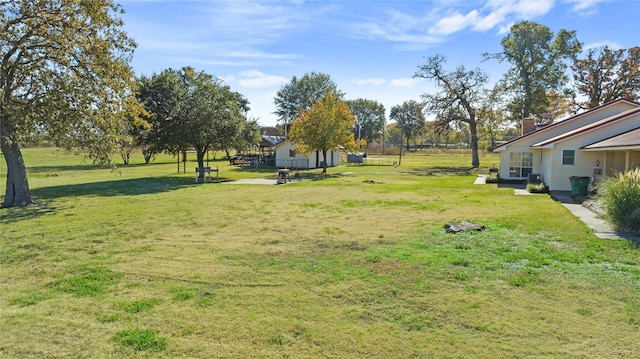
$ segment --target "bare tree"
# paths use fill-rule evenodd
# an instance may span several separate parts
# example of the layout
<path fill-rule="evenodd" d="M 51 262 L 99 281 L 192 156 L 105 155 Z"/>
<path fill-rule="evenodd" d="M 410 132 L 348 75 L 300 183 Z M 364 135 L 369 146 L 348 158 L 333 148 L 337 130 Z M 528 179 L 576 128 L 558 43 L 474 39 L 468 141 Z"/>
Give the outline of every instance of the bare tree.
<path fill-rule="evenodd" d="M 472 151 L 472 168 L 479 168 L 478 138 L 477 129 L 479 120 L 478 114 L 487 95 L 486 85 L 488 81 L 488 75 L 478 68 L 468 71 L 463 65 L 450 72 L 444 69 L 446 59 L 440 55 L 436 55 L 427 58 L 425 64 L 420 66 L 414 77 L 423 78 L 434 81 L 439 89 L 436 93 L 423 95 L 426 110 L 436 116 L 437 125 L 446 126 L 452 123 L 468 125 L 470 134 L 470 143 Z"/>

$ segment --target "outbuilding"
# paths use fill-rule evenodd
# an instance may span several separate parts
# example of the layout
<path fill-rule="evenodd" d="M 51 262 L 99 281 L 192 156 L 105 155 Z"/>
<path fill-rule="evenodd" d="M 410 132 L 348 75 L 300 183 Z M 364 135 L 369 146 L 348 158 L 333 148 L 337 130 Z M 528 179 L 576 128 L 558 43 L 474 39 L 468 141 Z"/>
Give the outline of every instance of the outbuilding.
<path fill-rule="evenodd" d="M 275 165 L 279 168 L 306 169 L 319 168 L 323 167 L 323 162 L 327 161 L 327 167 L 332 167 L 340 165 L 340 151 L 337 149 L 327 151 L 327 159 L 324 159 L 321 151 L 314 151 L 307 154 L 297 151 L 297 147 L 296 144 L 288 140 L 284 140 L 275 146 Z"/>

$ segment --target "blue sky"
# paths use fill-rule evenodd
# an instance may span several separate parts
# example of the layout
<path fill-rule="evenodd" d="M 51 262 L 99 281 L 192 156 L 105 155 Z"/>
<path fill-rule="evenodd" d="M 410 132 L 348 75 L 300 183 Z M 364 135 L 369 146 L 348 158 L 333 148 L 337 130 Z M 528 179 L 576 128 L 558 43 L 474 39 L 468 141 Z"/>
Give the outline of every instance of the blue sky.
<path fill-rule="evenodd" d="M 447 58 L 447 69 L 463 65 L 468 68 L 480 67 L 488 73 L 492 82 L 497 81 L 508 68 L 508 64 L 482 60 L 482 53 L 496 53 L 501 51 L 500 40 L 508 33 L 510 25 L 523 20 L 530 20 L 548 26 L 555 32 L 560 29 L 576 30 L 578 38 L 586 48 L 608 45 L 615 48 L 628 48 L 640 45 L 640 0 L 496 0 L 368 1 L 346 0 L 322 1 L 208 0 L 190 1 L 148 0 L 119 0 L 126 12 L 122 17 L 125 23 L 124 29 L 138 44 L 132 64 L 137 75 L 151 75 L 168 68 L 190 66 L 216 76 L 250 100 L 249 116 L 257 118 L 260 124 L 270 126 L 276 124 L 273 101 L 276 92 L 293 77 L 313 71 L 329 74 L 348 99 L 364 98 L 381 102 L 388 109 L 407 100 L 420 100 L 420 95 L 434 89 L 431 83 L 412 78 L 418 66 L 428 56 L 439 54 Z"/>

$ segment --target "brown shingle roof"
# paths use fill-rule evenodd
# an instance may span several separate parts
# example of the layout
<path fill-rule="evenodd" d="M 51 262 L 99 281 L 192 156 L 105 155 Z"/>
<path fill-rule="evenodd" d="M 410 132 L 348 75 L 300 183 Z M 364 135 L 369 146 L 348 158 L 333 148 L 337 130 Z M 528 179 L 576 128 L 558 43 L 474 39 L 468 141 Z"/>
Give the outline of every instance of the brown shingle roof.
<path fill-rule="evenodd" d="M 569 118 L 538 128 L 534 131 L 528 133 L 522 136 L 513 139 L 496 147 L 496 149 L 502 148 L 506 150 L 506 146 L 510 144 L 518 141 L 529 136 L 554 128 L 555 126 L 559 126 L 571 121 L 575 120 L 591 112 L 596 111 L 616 103 L 623 102 L 629 103 L 640 107 L 640 103 L 632 101 L 625 99 L 617 99 L 601 105 L 585 112 L 580 113 L 573 116 Z"/>
<path fill-rule="evenodd" d="M 567 139 L 579 134 L 608 125 L 609 124 L 636 114 L 640 113 L 640 108 L 633 108 L 635 109 L 628 110 L 604 119 L 595 122 L 585 126 L 567 132 L 560 135 L 540 142 L 532 145 L 532 147 L 542 147 L 562 140 Z"/>
<path fill-rule="evenodd" d="M 640 146 L 640 127 L 635 129 L 618 135 L 595 143 L 582 147 L 584 149 L 599 149 L 610 148 L 631 147 Z"/>

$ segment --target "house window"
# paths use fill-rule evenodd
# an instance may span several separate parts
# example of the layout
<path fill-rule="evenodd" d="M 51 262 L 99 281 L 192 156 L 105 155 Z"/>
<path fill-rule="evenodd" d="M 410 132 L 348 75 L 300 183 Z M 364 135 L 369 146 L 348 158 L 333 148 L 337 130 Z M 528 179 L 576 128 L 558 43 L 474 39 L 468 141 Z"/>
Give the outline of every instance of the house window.
<path fill-rule="evenodd" d="M 510 172 L 509 176 L 513 178 L 525 178 L 532 173 L 533 153 L 523 152 L 512 152 L 510 155 Z"/>
<path fill-rule="evenodd" d="M 296 155 L 296 150 L 289 150 L 289 157 L 295 157 Z"/>
<path fill-rule="evenodd" d="M 563 150 L 562 155 L 562 164 L 565 165 L 575 165 L 575 150 Z"/>

